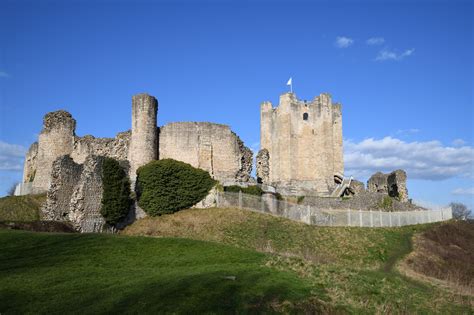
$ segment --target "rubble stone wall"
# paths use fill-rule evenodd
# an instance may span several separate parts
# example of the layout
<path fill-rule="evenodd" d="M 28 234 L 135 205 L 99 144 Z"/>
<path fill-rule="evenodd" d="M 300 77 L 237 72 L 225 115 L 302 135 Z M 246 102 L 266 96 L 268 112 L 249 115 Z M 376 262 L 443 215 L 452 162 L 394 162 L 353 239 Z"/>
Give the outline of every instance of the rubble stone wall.
<path fill-rule="evenodd" d="M 47 200 L 42 209 L 42 216 L 44 220 L 67 221 L 71 222 L 77 231 L 82 232 L 101 232 L 107 229 L 104 218 L 101 216 L 100 212 L 103 188 L 102 183 L 102 168 L 104 157 L 92 156 L 88 156 L 82 164 L 75 163 L 70 156 L 65 155 L 59 158 L 53 163 L 51 177 L 51 184 L 47 194 Z"/>

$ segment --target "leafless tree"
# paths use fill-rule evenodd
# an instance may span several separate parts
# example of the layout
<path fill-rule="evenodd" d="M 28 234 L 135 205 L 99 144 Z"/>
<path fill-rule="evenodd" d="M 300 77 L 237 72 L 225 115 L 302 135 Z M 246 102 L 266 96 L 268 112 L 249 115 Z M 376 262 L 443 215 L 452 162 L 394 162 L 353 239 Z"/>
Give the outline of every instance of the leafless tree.
<path fill-rule="evenodd" d="M 456 202 L 451 202 L 450 205 L 452 208 L 453 212 L 453 216 L 455 219 L 462 220 L 466 220 L 470 217 L 471 213 L 471 211 L 465 204 Z"/>

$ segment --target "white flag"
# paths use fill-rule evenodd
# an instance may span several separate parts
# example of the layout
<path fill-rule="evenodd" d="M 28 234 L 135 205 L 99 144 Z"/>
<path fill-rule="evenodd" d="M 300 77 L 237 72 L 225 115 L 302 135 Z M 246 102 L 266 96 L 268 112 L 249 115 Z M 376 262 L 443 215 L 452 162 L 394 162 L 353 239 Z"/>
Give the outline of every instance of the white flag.
<path fill-rule="evenodd" d="M 292 77 L 290 77 L 287 83 L 287 85 L 292 85 Z"/>

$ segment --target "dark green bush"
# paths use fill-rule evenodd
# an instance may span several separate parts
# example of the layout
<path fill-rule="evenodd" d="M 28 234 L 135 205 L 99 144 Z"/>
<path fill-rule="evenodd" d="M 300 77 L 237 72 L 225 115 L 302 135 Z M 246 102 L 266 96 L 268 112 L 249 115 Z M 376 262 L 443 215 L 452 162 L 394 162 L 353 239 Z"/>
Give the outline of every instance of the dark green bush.
<path fill-rule="evenodd" d="M 111 158 L 105 158 L 103 165 L 102 177 L 103 185 L 102 206 L 100 212 L 108 224 L 114 225 L 127 216 L 128 212 L 129 212 L 132 201 L 130 197 L 130 182 L 124 169 L 119 164 L 119 162 Z"/>
<path fill-rule="evenodd" d="M 242 191 L 242 193 L 260 196 L 263 194 L 263 190 L 258 186 L 253 185 L 255 186 L 242 187 L 235 185 L 230 185 L 232 186 L 228 186 L 224 187 L 224 190 L 230 192 L 237 192 Z"/>
<path fill-rule="evenodd" d="M 138 176 L 137 180 L 138 198 L 139 206 L 145 210 L 149 215 L 154 216 L 168 213 L 172 213 L 192 206 L 204 198 L 216 183 L 206 171 L 195 168 L 186 163 L 170 159 L 163 159 L 165 160 L 153 161 L 141 167 L 137 171 Z"/>

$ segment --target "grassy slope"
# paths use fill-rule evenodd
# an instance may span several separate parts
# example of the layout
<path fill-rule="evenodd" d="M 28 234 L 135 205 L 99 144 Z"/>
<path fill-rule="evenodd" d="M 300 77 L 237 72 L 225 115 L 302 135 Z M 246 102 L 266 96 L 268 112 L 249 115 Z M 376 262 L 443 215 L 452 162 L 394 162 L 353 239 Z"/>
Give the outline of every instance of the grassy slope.
<path fill-rule="evenodd" d="M 46 197 L 45 193 L 40 195 L 12 196 L 0 198 L 0 221 L 35 221 L 40 219 L 39 214 L 39 209 L 42 204 L 46 201 Z"/>
<path fill-rule="evenodd" d="M 306 302 L 311 292 L 318 292 L 317 296 L 324 297 L 323 293 L 308 281 L 300 278 L 291 272 L 277 270 L 263 264 L 268 260 L 267 255 L 253 251 L 213 243 L 181 239 L 130 237 L 113 235 L 75 234 L 52 234 L 0 230 L 0 313 L 67 313 L 74 311 L 81 313 L 132 313 L 181 312 L 188 313 L 219 312 L 284 311 L 289 309 L 299 312 L 305 310 L 316 311 L 322 306 L 318 301 Z"/>
<path fill-rule="evenodd" d="M 386 229 L 316 227 L 256 213 L 234 209 L 193 209 L 165 216 L 140 220 L 125 230 L 124 235 L 148 235 L 170 237 L 179 237 L 220 242 L 244 248 L 273 253 L 267 264 L 282 270 L 293 270 L 303 278 L 308 279 L 315 285 L 325 289 L 333 307 L 358 313 L 395 312 L 429 312 L 468 313 L 472 311 L 473 302 L 470 298 L 449 293 L 439 288 L 412 280 L 392 269 L 398 260 L 411 251 L 411 236 L 430 229 L 437 225 L 427 225 Z"/>

